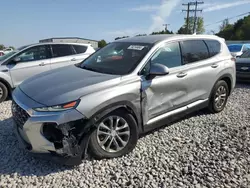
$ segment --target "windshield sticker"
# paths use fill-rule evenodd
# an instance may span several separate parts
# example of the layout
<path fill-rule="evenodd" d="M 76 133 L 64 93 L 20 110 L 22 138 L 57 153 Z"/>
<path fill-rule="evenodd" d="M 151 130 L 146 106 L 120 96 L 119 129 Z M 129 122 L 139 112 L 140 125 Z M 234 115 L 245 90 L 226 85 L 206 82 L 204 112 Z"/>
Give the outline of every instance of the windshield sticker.
<path fill-rule="evenodd" d="M 128 48 L 128 49 L 135 50 L 141 50 L 146 46 L 134 45 L 130 45 Z"/>

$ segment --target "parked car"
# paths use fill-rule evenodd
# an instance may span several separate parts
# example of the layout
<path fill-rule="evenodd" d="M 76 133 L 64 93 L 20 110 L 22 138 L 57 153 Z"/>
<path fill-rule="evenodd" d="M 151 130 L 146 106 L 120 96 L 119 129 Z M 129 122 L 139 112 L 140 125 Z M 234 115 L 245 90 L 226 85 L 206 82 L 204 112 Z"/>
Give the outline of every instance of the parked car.
<path fill-rule="evenodd" d="M 96 51 L 93 48 L 90 44 L 68 43 L 38 43 L 40 44 L 35 44 L 21 47 L 18 49 L 10 52 L 0 58 L 0 102 L 4 101 L 13 88 L 17 87 L 21 83 L 26 79 L 34 75 L 57 68 L 73 64 L 76 64 L 80 62 Z"/>
<path fill-rule="evenodd" d="M 249 49 L 250 49 L 250 44 L 232 44 L 228 45 L 229 50 L 234 57 L 238 57 L 242 55 L 243 53 Z"/>
<path fill-rule="evenodd" d="M 250 82 L 250 50 L 247 50 L 247 51 L 243 53 L 240 57 L 236 59 L 236 76 L 238 81 L 246 81 Z"/>
<path fill-rule="evenodd" d="M 190 112 L 204 108 L 208 108 L 213 113 L 221 112 L 227 103 L 227 99 L 235 86 L 235 60 L 231 55 L 226 45 L 225 40 L 216 36 L 206 35 L 150 35 L 123 39 L 115 41 L 100 49 L 80 64 L 49 71 L 38 75 L 26 80 L 14 90 L 13 95 L 12 111 L 15 122 L 15 128 L 16 134 L 22 146 L 32 153 L 69 165 L 76 165 L 81 163 L 82 157 L 86 156 L 87 152 L 96 159 L 119 157 L 131 152 L 136 145 L 139 135 L 153 129 Z"/>
<path fill-rule="evenodd" d="M 13 49 L 11 48 L 7 48 L 3 50 L 4 54 L 6 54 L 13 51 Z"/>

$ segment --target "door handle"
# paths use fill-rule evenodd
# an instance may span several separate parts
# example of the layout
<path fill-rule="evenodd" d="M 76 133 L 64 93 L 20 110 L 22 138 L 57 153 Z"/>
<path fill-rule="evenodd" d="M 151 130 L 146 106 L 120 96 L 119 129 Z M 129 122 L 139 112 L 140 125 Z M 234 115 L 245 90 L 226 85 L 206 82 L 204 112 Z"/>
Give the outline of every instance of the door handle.
<path fill-rule="evenodd" d="M 182 72 L 178 74 L 177 75 L 178 78 L 182 78 L 186 76 L 188 74 L 186 73 Z"/>
<path fill-rule="evenodd" d="M 43 62 L 38 65 L 40 66 L 45 66 L 45 63 Z"/>
<path fill-rule="evenodd" d="M 211 67 L 213 68 L 217 68 L 218 66 L 218 64 L 212 64 Z"/>
<path fill-rule="evenodd" d="M 76 61 L 76 59 L 74 58 L 72 59 L 70 60 L 72 61 Z"/>

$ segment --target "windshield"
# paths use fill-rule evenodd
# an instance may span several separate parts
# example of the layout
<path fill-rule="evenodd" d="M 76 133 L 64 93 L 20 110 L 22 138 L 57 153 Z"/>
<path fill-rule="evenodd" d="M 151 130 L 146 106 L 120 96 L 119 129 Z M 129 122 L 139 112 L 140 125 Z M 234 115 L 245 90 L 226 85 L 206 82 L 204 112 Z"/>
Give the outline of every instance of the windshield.
<path fill-rule="evenodd" d="M 138 64 L 151 48 L 153 44 L 142 43 L 120 42 L 114 42 L 100 49 L 88 58 L 81 63 L 80 67 L 85 69 L 108 74 L 123 75 L 127 74 L 134 70 L 135 68 Z"/>
<path fill-rule="evenodd" d="M 18 52 L 19 51 L 12 51 L 0 57 L 0 61 L 2 61 L 6 59 L 14 54 Z"/>
<path fill-rule="evenodd" d="M 248 50 L 242 54 L 240 58 L 250 58 L 250 50 Z"/>
<path fill-rule="evenodd" d="M 230 52 L 237 52 L 241 51 L 243 45 L 229 45 L 228 47 Z"/>

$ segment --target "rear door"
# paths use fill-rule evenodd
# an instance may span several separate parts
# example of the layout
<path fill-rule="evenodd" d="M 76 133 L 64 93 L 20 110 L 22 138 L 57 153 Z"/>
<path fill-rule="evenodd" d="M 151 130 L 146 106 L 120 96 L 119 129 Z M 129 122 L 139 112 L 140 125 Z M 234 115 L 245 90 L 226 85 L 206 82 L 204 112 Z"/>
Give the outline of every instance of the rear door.
<path fill-rule="evenodd" d="M 188 93 L 189 103 L 191 103 L 199 100 L 203 100 L 208 98 L 219 73 L 221 68 L 223 67 L 223 63 L 217 58 L 216 54 L 218 54 L 220 50 L 220 43 L 215 40 L 206 40 L 206 42 L 200 38 L 195 40 L 186 40 L 180 42 L 181 46 L 182 55 L 183 63 L 184 63 L 183 70 L 185 72 L 188 86 Z"/>
<path fill-rule="evenodd" d="M 19 58 L 19 62 L 10 61 L 7 66 L 8 66 L 11 76 L 14 87 L 18 86 L 18 85 L 26 79 L 34 75 L 50 70 L 50 57 L 49 46 L 47 45 L 41 45 L 37 46 L 31 47 L 21 52 L 16 56 L 15 57 L 16 59 Z"/>
<path fill-rule="evenodd" d="M 65 66 L 72 65 L 76 63 L 75 54 L 75 52 L 72 46 L 73 45 L 67 44 L 52 44 L 51 47 L 52 54 L 51 65 L 51 69 L 53 69 Z"/>

